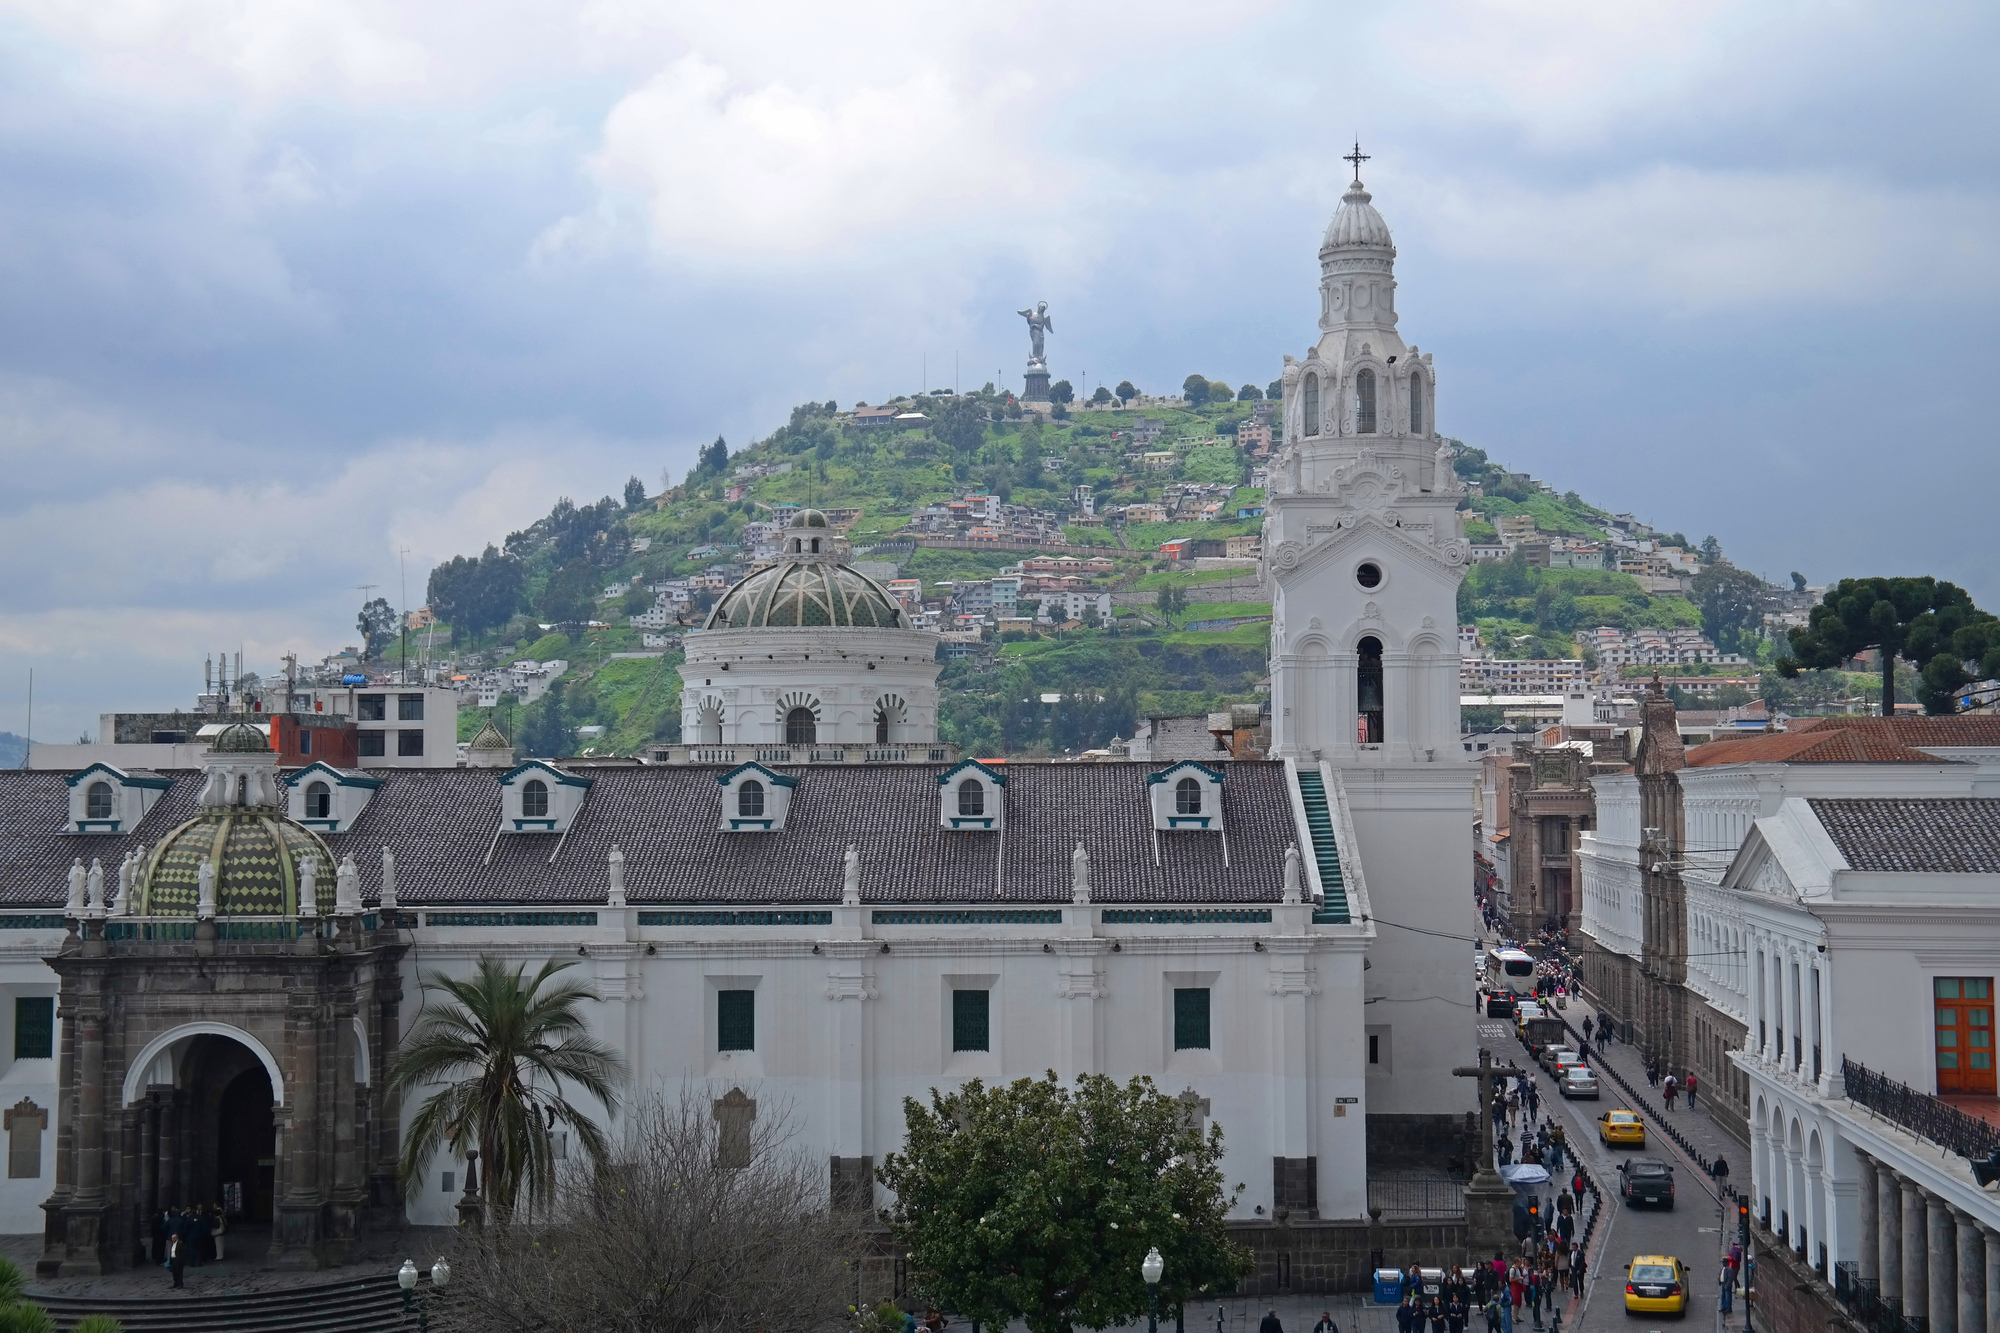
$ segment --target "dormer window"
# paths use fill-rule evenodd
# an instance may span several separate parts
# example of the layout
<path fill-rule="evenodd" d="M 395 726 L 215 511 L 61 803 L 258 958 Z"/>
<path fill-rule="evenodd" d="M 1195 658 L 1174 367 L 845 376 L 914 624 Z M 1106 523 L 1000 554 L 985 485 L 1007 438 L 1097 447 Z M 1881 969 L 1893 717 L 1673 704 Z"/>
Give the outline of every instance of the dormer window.
<path fill-rule="evenodd" d="M 1003 827 L 1005 813 L 1004 790 L 1007 781 L 1003 770 L 966 759 L 939 775 L 940 799 L 940 825 L 945 828 L 966 831 L 992 831 Z"/>
<path fill-rule="evenodd" d="M 1225 772 L 1222 768 L 1192 761 L 1183 761 L 1147 777 L 1154 828 L 1161 831 L 1184 830 L 1221 830 L 1223 811 L 1221 795 Z"/>
<path fill-rule="evenodd" d="M 727 832 L 750 833 L 783 832 L 792 792 L 799 780 L 753 762 L 739 766 L 718 777 L 722 799 L 720 828 Z"/>
<path fill-rule="evenodd" d="M 323 833 L 349 832 L 383 780 L 357 770 L 340 770 L 320 760 L 281 779 L 287 790 L 287 809 L 291 817 Z"/>
<path fill-rule="evenodd" d="M 71 834 L 130 835 L 173 782 L 169 779 L 143 770 L 123 770 L 99 762 L 67 778 L 68 794 L 68 821 L 64 831 Z"/>
<path fill-rule="evenodd" d="M 1176 786 L 1176 810 L 1179 815 L 1198 815 L 1202 813 L 1203 795 L 1200 782 L 1190 776 L 1179 780 Z"/>
<path fill-rule="evenodd" d="M 565 834 L 581 809 L 594 781 L 564 771 L 543 760 L 530 760 L 498 778 L 502 791 L 502 832 L 523 834 L 548 833 Z"/>

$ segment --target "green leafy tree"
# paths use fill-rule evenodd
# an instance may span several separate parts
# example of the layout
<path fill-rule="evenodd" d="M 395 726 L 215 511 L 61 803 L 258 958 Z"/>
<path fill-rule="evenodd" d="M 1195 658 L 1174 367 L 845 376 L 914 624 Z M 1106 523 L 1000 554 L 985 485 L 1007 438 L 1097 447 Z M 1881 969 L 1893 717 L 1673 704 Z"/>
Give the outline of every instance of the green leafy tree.
<path fill-rule="evenodd" d="M 1211 382 L 1205 376 L 1198 374 L 1191 374 L 1184 380 L 1182 388 L 1184 397 L 1191 406 L 1204 406 L 1211 397 Z"/>
<path fill-rule="evenodd" d="M 1704 631 L 1723 653 L 1740 653 L 1759 635 L 1769 595 L 1763 579 L 1718 560 L 1706 564 L 1691 583 L 1692 599 L 1701 613 Z"/>
<path fill-rule="evenodd" d="M 456 630 L 475 635 L 504 624 L 521 605 L 525 576 L 522 562 L 489 544 L 480 557 L 458 556 L 435 567 L 427 580 L 427 601 L 433 612 Z"/>
<path fill-rule="evenodd" d="M 986 428 L 985 414 L 977 400 L 969 396 L 944 401 L 933 411 L 931 426 L 933 434 L 957 455 L 968 455 L 979 449 L 986 441 Z"/>
<path fill-rule="evenodd" d="M 1049 387 L 1050 401 L 1054 404 L 1067 404 L 1074 401 L 1074 389 L 1070 381 L 1063 379 L 1057 381 Z"/>
<path fill-rule="evenodd" d="M 521 743 L 526 756 L 554 758 L 574 754 L 576 746 L 576 735 L 567 706 L 565 682 L 559 679 L 528 709 L 521 735 Z"/>
<path fill-rule="evenodd" d="M 1807 579 L 1803 573 L 1793 570 L 1790 574 L 1794 592 L 1804 592 L 1807 587 Z"/>
<path fill-rule="evenodd" d="M 728 447 L 723 437 L 719 434 L 711 444 L 703 447 L 698 456 L 697 472 L 718 475 L 726 468 L 729 454 Z"/>
<path fill-rule="evenodd" d="M 1185 589 L 1177 584 L 1172 584 L 1160 589 L 1156 597 L 1155 606 L 1162 616 L 1170 620 L 1184 613 L 1189 603 Z"/>
<path fill-rule="evenodd" d="M 579 557 L 562 566 L 549 577 L 539 600 L 539 610 L 546 621 L 553 624 L 579 627 L 589 620 L 601 582 L 600 571 L 587 559 Z"/>
<path fill-rule="evenodd" d="M 1116 386 L 1115 393 L 1120 400 L 1128 403 L 1137 396 L 1139 392 L 1129 379 L 1123 380 Z"/>
<path fill-rule="evenodd" d="M 1951 583 L 1925 577 L 1840 579 L 1810 613 L 1809 626 L 1790 635 L 1790 653 L 1778 662 L 1779 673 L 1792 679 L 1804 669 L 1837 669 L 1868 650 L 1879 652 L 1882 678 L 1882 716 L 1892 716 L 1896 695 L 1894 672 L 1897 657 L 1904 656 L 1928 669 L 1936 663 L 1936 687 L 1927 675 L 1924 703 L 1928 712 L 1951 712 L 1957 707 L 1953 695 L 1966 674 L 1964 662 L 1977 656 L 1983 673 L 1989 664 L 2000 671 L 2000 656 L 1992 656 L 1992 616 L 1977 609 L 1966 592 Z"/>
<path fill-rule="evenodd" d="M 363 657 L 378 660 L 386 650 L 388 645 L 397 638 L 400 628 L 400 618 L 385 598 L 376 598 L 365 603 L 357 618 L 357 630 L 363 639 Z"/>
<path fill-rule="evenodd" d="M 1703 540 L 1699 549 L 1699 553 L 1703 562 L 1712 565 L 1721 561 L 1723 557 L 1719 540 L 1712 533 Z"/>
<path fill-rule="evenodd" d="M 886 1213 L 898 1250 L 909 1255 L 918 1288 L 928 1300 L 995 1328 L 1019 1317 L 1032 1333 L 1067 1333 L 1079 1326 L 1098 1330 L 1145 1315 L 1149 1296 L 1139 1266 L 1151 1246 L 1166 1259 L 1159 1297 L 1168 1308 L 1229 1288 L 1249 1268 L 1249 1252 L 1229 1240 L 1224 1219 L 1236 1195 L 1225 1190 L 1221 1169 L 1224 1136 L 1217 1124 L 1204 1136 L 1179 1103 L 1142 1077 L 1123 1085 L 1102 1074 L 1079 1075 L 1072 1092 L 1053 1075 L 990 1089 L 977 1079 L 948 1095 L 933 1089 L 930 1106 L 905 1098 L 905 1150 L 887 1156 L 877 1175 L 897 1196 L 894 1210 Z"/>
<path fill-rule="evenodd" d="M 1254 401 L 1261 400 L 1264 396 L 1254 384 L 1244 383 L 1236 393 L 1237 401 Z"/>
<path fill-rule="evenodd" d="M 637 509 L 645 503 L 647 496 L 645 485 L 637 475 L 629 477 L 623 491 L 624 502 L 627 509 Z"/>
<path fill-rule="evenodd" d="M 609 1146 L 595 1119 L 564 1094 L 572 1085 L 615 1112 L 624 1075 L 622 1058 L 587 1034 L 580 1006 L 597 995 L 580 981 L 550 982 L 574 962 L 549 960 L 527 981 L 523 969 L 482 954 L 471 978 L 459 979 L 435 971 L 423 981 L 423 989 L 447 996 L 445 1003 L 427 1008 L 391 1064 L 387 1084 L 396 1093 L 416 1093 L 438 1083 L 412 1118 L 401 1155 L 400 1179 L 406 1197 L 419 1187 L 429 1161 L 441 1147 L 460 1153 L 477 1148 L 484 1173 L 484 1198 L 504 1220 L 525 1195 L 530 1203 L 545 1203 L 554 1196 L 558 1170 L 552 1131 L 566 1125 L 591 1163 L 601 1171 L 609 1165 Z"/>
<path fill-rule="evenodd" d="M 1113 394 L 1110 389 L 1100 384 L 1091 396 L 1090 402 L 1099 405 L 1109 404 L 1113 399 Z"/>
<path fill-rule="evenodd" d="M 1271 400 L 1281 400 L 1283 396 L 1283 380 L 1279 379 L 1271 382 L 1266 388 L 1265 397 Z"/>
<path fill-rule="evenodd" d="M 1208 390 L 1207 401 L 1212 402 L 1228 403 L 1233 400 L 1235 393 L 1226 383 L 1219 381 L 1211 381 Z"/>

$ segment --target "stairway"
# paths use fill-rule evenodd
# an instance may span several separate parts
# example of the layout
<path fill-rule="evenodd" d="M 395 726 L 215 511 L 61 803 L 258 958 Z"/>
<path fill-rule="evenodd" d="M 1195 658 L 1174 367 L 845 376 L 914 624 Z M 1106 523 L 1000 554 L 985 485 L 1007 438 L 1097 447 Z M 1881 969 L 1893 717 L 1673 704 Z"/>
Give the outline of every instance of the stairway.
<path fill-rule="evenodd" d="M 61 1333 L 67 1333 L 87 1314 L 107 1314 L 121 1320 L 127 1333 L 399 1333 L 407 1327 L 393 1272 L 365 1278 L 271 1291 L 207 1297 L 102 1298 L 28 1295 L 28 1299 L 46 1308 Z"/>
<path fill-rule="evenodd" d="M 1297 772 L 1298 784 L 1325 902 L 1313 912 L 1313 921 L 1319 924 L 1347 924 L 1350 918 L 1339 856 L 1328 799 L 1321 773 L 1301 767 Z"/>

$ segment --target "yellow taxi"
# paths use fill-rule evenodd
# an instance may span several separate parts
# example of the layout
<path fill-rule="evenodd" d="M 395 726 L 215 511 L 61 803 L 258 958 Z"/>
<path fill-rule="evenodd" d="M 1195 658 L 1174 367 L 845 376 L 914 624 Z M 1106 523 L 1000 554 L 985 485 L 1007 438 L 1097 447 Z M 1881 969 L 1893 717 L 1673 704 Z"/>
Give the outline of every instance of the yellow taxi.
<path fill-rule="evenodd" d="M 1624 1109 L 1613 1109 L 1599 1117 L 1598 1125 L 1601 1143 L 1607 1148 L 1616 1145 L 1626 1145 L 1642 1148 L 1646 1145 L 1646 1132 L 1643 1122 L 1637 1113 Z"/>
<path fill-rule="evenodd" d="M 1633 1257 L 1628 1266 L 1625 1290 L 1625 1308 L 1628 1313 L 1663 1313 L 1686 1314 L 1689 1298 L 1687 1269 L 1676 1257 L 1655 1255 L 1642 1255 Z"/>

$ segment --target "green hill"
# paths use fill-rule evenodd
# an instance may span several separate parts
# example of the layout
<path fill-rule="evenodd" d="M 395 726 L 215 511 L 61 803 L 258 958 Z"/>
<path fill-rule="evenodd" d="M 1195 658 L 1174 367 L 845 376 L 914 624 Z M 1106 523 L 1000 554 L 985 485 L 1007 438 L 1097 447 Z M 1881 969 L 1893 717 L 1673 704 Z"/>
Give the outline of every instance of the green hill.
<path fill-rule="evenodd" d="M 976 754 L 1062 753 L 1131 734 L 1142 716 L 1202 712 L 1252 697 L 1266 674 L 1266 623 L 1187 631 L 1188 621 L 1269 615 L 1268 604 L 1192 601 L 1166 615 L 1153 605 L 1161 594 L 1203 597 L 1202 585 L 1230 578 L 1229 571 L 1169 572 L 1157 549 L 1162 541 L 1256 533 L 1262 520 L 1235 512 L 1262 504 L 1263 492 L 1247 487 L 1252 464 L 1232 438 L 1257 405 L 1253 400 L 1117 411 L 1077 404 L 1062 420 L 1023 419 L 991 388 L 967 395 L 895 399 L 890 406 L 928 418 L 919 429 L 858 429 L 829 403 L 804 403 L 770 436 L 734 453 L 718 438 L 687 477 L 655 496 L 635 477 L 621 495 L 582 506 L 561 498 L 547 516 L 476 557 L 457 557 L 431 573 L 430 606 L 450 626 L 454 667 L 467 672 L 525 657 L 571 663 L 557 690 L 500 722 L 527 752 L 637 753 L 650 742 L 679 739 L 679 655 L 622 656 L 647 651 L 628 618 L 653 606 L 649 584 L 692 577 L 742 555 L 744 528 L 785 503 L 859 512 L 848 533 L 857 560 L 891 560 L 931 596 L 939 582 L 989 577 L 1023 557 L 1020 552 L 910 548 L 905 530 L 920 510 L 976 492 L 1062 517 L 1062 539 L 1113 558 L 1114 570 L 1093 584 L 1118 596 L 1113 624 L 1009 638 L 945 666 L 941 731 Z M 1577 626 L 1698 624 L 1696 609 L 1680 597 L 1649 597 L 1630 576 L 1604 571 L 1534 569 L 1517 564 L 1476 566 L 1461 598 L 1461 617 L 1478 622 L 1493 652 L 1511 656 L 1571 656 Z M 1467 503 L 1470 533 L 1490 541 L 1494 519 L 1529 512 L 1543 531 L 1602 536 L 1607 513 L 1571 494 L 1559 497 L 1462 447 L 1458 471 L 1485 492 Z M 1122 529 L 1075 521 L 1074 488 L 1089 485 L 1099 508 L 1154 502 L 1180 482 L 1216 486 L 1223 508 L 1214 521 L 1133 522 Z M 1121 435 L 1142 415 L 1165 423 L 1154 453 L 1173 452 L 1173 465 L 1156 470 L 1127 457 L 1139 448 Z M 484 719 L 468 711 L 462 726 L 468 736 Z"/>

